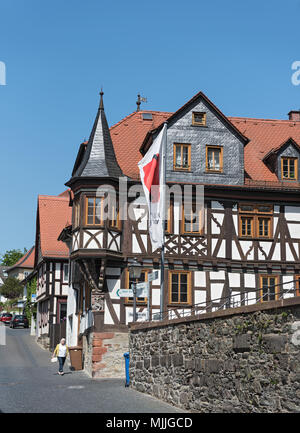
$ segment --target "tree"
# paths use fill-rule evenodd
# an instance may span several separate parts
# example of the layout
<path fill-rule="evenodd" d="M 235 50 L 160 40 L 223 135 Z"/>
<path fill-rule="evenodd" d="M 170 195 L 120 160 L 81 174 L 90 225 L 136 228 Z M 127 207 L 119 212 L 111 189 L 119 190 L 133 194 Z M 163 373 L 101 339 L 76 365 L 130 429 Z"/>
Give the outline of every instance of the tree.
<path fill-rule="evenodd" d="M 32 294 L 36 294 L 37 282 L 36 278 L 33 278 L 27 285 L 27 299 L 25 305 L 25 312 L 30 324 L 31 324 L 31 316 L 34 315 L 35 317 L 36 313 L 36 304 L 32 304 L 31 300 L 31 296 Z"/>
<path fill-rule="evenodd" d="M 15 299 L 20 297 L 23 293 L 23 286 L 20 282 L 19 280 L 14 277 L 8 277 L 4 282 L 4 283 L 0 288 L 0 294 L 6 298 L 9 299 Z"/>
<path fill-rule="evenodd" d="M 27 251 L 27 249 L 25 247 L 23 252 L 19 249 L 15 249 L 6 251 L 2 256 L 1 254 L 1 265 L 4 266 L 13 266 Z"/>
<path fill-rule="evenodd" d="M 25 247 L 23 252 L 19 249 L 15 249 L 6 251 L 2 256 L 1 254 L 1 265 L 4 266 L 13 266 L 27 251 L 27 249 Z"/>

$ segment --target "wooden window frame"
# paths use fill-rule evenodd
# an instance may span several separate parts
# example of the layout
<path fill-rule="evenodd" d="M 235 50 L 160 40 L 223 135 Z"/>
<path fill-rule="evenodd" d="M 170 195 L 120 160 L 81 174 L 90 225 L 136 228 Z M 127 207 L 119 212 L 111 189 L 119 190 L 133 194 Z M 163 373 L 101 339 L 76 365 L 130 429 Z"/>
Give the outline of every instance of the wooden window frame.
<path fill-rule="evenodd" d="M 184 204 L 182 203 L 181 209 L 181 213 L 180 234 L 185 235 L 191 235 L 195 236 L 196 235 L 203 236 L 204 234 L 204 207 L 198 212 L 200 212 L 199 221 L 199 230 L 197 231 L 185 231 L 185 217 Z"/>
<path fill-rule="evenodd" d="M 80 200 L 76 200 L 74 203 L 74 229 L 75 229 L 80 226 Z"/>
<path fill-rule="evenodd" d="M 61 308 L 62 304 L 67 306 L 67 301 L 66 299 L 58 298 L 57 301 L 57 306 L 56 323 L 58 324 L 63 322 L 60 320 L 61 316 Z M 66 321 L 67 319 L 67 310 L 65 311 L 66 315 Z"/>
<path fill-rule="evenodd" d="M 126 269 L 125 283 L 126 287 L 124 288 L 129 289 L 130 289 L 129 284 L 129 279 L 130 281 L 129 275 L 129 271 L 130 270 Z M 136 304 L 139 305 L 147 305 L 148 299 L 147 297 L 143 298 L 143 300 L 139 300 L 137 296 L 136 300 Z M 145 281 L 143 282 L 148 282 L 148 279 L 149 269 L 142 269 L 141 273 L 145 273 Z M 131 299 L 128 297 L 125 298 L 125 303 L 129 305 L 133 305 L 133 299 Z"/>
<path fill-rule="evenodd" d="M 206 145 L 206 172 L 209 173 L 222 173 L 223 171 L 223 148 L 222 146 L 212 145 Z M 220 168 L 219 169 L 211 168 L 208 167 L 208 151 L 211 149 L 217 150 L 220 152 L 219 159 Z"/>
<path fill-rule="evenodd" d="M 294 181 L 298 181 L 298 158 L 296 157 L 287 157 L 283 156 L 282 158 L 281 156 L 281 180 Z M 287 160 L 288 162 L 288 177 L 283 177 L 283 166 L 284 160 Z M 295 177 L 293 178 L 290 177 L 290 162 L 291 160 L 295 161 L 294 168 L 295 173 Z"/>
<path fill-rule="evenodd" d="M 296 281 L 296 292 L 295 296 L 300 296 L 300 275 L 296 275 L 295 277 Z"/>
<path fill-rule="evenodd" d="M 173 271 L 169 271 L 168 275 L 169 281 L 169 294 L 168 298 L 169 302 L 169 305 L 188 306 L 192 304 L 192 275 L 191 271 L 175 271 L 171 270 Z M 178 295 L 179 301 L 176 302 L 172 301 L 172 275 L 174 275 L 175 274 L 181 275 L 183 274 L 187 275 L 187 302 L 181 302 L 180 299 L 180 278 L 179 276 L 178 285 L 179 285 L 178 290 Z"/>
<path fill-rule="evenodd" d="M 112 214 L 110 219 L 109 220 L 109 228 L 120 231 L 121 229 L 120 211 L 118 204 L 116 206 L 116 210 L 117 216 L 115 219 L 115 211 L 112 207 Z"/>
<path fill-rule="evenodd" d="M 257 203 L 239 203 L 238 212 L 239 236 L 242 239 L 273 239 L 273 205 Z M 243 218 L 251 219 L 251 234 L 244 235 L 242 232 L 242 222 Z M 268 221 L 268 235 L 260 235 L 259 231 L 260 221 L 263 219 Z M 251 206 L 253 210 L 244 210 L 240 208 L 244 205 L 245 206 Z M 259 208 L 264 206 L 270 209 L 268 210 L 260 211 Z"/>
<path fill-rule="evenodd" d="M 165 228 L 165 234 L 172 234 L 174 229 L 174 204 L 172 200 L 170 200 L 169 206 L 167 212 L 167 220 L 164 222 L 166 223 Z"/>
<path fill-rule="evenodd" d="M 103 197 L 87 196 L 85 198 L 85 226 L 94 227 L 92 226 L 103 227 L 104 225 L 103 215 L 104 209 L 103 210 L 104 205 L 104 201 Z M 90 200 L 92 199 L 94 200 L 93 211 L 93 223 L 91 224 L 88 223 L 88 201 Z M 95 223 L 96 212 L 96 208 L 95 203 L 96 203 L 96 199 L 100 199 L 101 201 L 101 208 L 100 223 Z"/>
<path fill-rule="evenodd" d="M 254 236 L 254 219 L 253 215 L 249 216 L 250 215 L 240 215 L 239 221 L 240 225 L 239 231 L 240 230 L 239 236 L 243 238 L 253 238 Z M 251 222 L 251 232 L 250 234 L 251 235 L 247 234 L 246 235 L 242 233 L 243 227 L 243 219 L 250 220 Z"/>
<path fill-rule="evenodd" d="M 69 263 L 63 263 L 63 283 L 69 283 L 69 275 L 70 277 L 69 269 L 70 271 L 69 267 L 70 269 Z M 66 276 L 65 270 L 66 266 L 68 270 L 67 277 L 68 278 L 65 278 Z"/>
<path fill-rule="evenodd" d="M 192 112 L 192 125 L 195 126 L 206 126 L 206 112 Z M 203 120 L 201 122 L 197 122 L 195 119 L 195 115 L 199 115 L 199 114 L 203 116 Z"/>
<path fill-rule="evenodd" d="M 174 143 L 173 146 L 173 170 L 176 171 L 191 171 L 191 144 L 187 143 Z M 181 148 L 181 162 L 182 164 L 183 156 L 183 148 L 186 147 L 187 147 L 188 151 L 188 167 L 178 166 L 176 164 L 176 153 L 177 155 L 176 148 L 180 146 Z"/>
<path fill-rule="evenodd" d="M 260 298 L 260 302 L 267 302 L 271 300 L 269 299 L 263 299 L 263 279 L 266 278 L 274 278 L 275 280 L 275 300 L 279 299 L 279 287 L 278 285 L 279 277 L 278 275 L 274 275 L 270 274 L 272 275 L 260 275 L 260 289 L 259 294 Z M 269 298 L 269 293 L 268 296 Z"/>

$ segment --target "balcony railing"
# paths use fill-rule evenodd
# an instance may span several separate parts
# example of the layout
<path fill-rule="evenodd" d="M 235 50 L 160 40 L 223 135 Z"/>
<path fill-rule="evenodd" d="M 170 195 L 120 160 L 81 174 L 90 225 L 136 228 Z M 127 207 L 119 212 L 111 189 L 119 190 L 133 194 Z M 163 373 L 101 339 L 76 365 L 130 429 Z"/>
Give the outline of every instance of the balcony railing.
<path fill-rule="evenodd" d="M 246 178 L 245 181 L 245 186 L 254 187 L 264 188 L 268 189 L 272 188 L 277 189 L 291 190 L 300 189 L 300 182 L 296 181 L 262 181 L 254 180 Z"/>
<path fill-rule="evenodd" d="M 229 290 L 229 294 L 224 297 L 214 299 L 191 305 L 185 305 L 169 307 L 166 311 L 161 312 L 153 312 L 150 316 L 150 321 L 169 320 L 193 316 L 223 310 L 230 308 L 236 308 L 255 304 L 259 304 L 268 301 L 284 299 L 300 296 L 299 285 L 299 280 L 294 280 L 270 286 L 267 288 L 254 289 L 250 292 L 236 293 L 232 294 L 232 290 Z"/>

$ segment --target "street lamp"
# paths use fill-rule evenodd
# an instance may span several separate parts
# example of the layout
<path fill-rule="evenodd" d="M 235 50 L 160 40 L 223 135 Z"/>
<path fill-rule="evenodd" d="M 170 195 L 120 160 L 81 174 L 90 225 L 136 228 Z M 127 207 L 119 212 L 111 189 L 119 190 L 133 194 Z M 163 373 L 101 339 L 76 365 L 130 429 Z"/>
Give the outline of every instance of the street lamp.
<path fill-rule="evenodd" d="M 128 269 L 130 278 L 134 281 L 133 284 L 133 302 L 134 300 L 133 309 L 133 320 L 135 323 L 136 319 L 136 280 L 138 280 L 141 276 L 142 269 L 142 265 L 138 262 L 136 258 L 134 258 L 132 262 L 128 265 Z"/>

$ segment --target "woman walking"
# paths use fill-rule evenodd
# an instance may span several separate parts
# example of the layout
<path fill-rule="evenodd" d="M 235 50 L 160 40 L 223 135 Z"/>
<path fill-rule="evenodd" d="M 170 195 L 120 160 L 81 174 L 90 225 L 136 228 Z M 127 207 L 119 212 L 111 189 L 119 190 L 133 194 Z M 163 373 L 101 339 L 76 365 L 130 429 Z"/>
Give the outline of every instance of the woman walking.
<path fill-rule="evenodd" d="M 58 345 L 57 343 L 57 345 L 53 353 L 52 358 L 56 356 L 57 356 L 59 363 L 59 369 L 58 373 L 59 375 L 63 375 L 64 374 L 63 369 L 64 364 L 67 356 L 69 352 L 68 347 L 66 344 L 66 341 L 63 337 Z"/>

